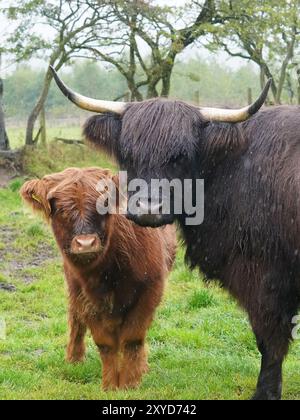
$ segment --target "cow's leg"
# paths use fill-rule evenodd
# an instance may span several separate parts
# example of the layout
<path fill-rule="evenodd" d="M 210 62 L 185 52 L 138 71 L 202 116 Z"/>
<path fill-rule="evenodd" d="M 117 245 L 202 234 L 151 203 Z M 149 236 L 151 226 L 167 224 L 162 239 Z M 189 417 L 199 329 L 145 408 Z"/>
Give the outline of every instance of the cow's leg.
<path fill-rule="evenodd" d="M 68 345 L 67 350 L 66 360 L 71 363 L 75 363 L 83 361 L 85 356 L 85 345 L 84 340 L 87 329 L 86 325 L 84 323 L 72 308 L 70 308 L 69 313 L 69 341 Z"/>
<path fill-rule="evenodd" d="M 253 395 L 253 400 L 280 400 L 282 393 L 282 366 L 287 350 L 284 352 L 282 351 L 278 354 L 274 354 L 274 350 L 271 343 L 265 345 L 263 339 L 257 338 L 259 350 L 262 356 L 261 370 L 258 381 L 256 392 L 254 396 Z M 287 343 L 287 349 L 288 347 L 288 341 Z"/>
<path fill-rule="evenodd" d="M 119 386 L 119 364 L 118 345 L 116 335 L 112 332 L 106 330 L 103 326 L 95 324 L 95 325 L 90 326 L 92 335 L 95 342 L 98 348 L 100 355 L 102 363 L 102 386 L 105 391 L 112 390 L 116 390 Z"/>
<path fill-rule="evenodd" d="M 298 292 L 293 279 L 287 275 L 285 277 L 283 269 L 276 272 L 270 270 L 266 275 L 261 283 L 257 297 L 257 306 L 255 309 L 255 301 L 251 304 L 250 318 L 257 341 L 258 348 L 262 356 L 261 368 L 254 400 L 280 400 L 282 395 L 282 366 L 289 349 L 289 345 L 292 339 L 292 331 L 293 327 L 292 320 L 298 310 L 299 304 L 299 299 Z"/>
<path fill-rule="evenodd" d="M 298 310 L 300 301 L 299 292 L 292 270 L 287 270 L 285 265 L 279 263 L 270 265 L 258 260 L 248 260 L 241 256 L 231 263 L 225 276 L 226 286 L 248 312 L 250 321 L 257 340 L 257 344 L 262 357 L 261 369 L 255 394 L 253 400 L 277 400 L 281 398 L 282 390 L 282 366 L 284 359 L 288 352 L 290 342 L 292 338 L 292 320 Z"/>

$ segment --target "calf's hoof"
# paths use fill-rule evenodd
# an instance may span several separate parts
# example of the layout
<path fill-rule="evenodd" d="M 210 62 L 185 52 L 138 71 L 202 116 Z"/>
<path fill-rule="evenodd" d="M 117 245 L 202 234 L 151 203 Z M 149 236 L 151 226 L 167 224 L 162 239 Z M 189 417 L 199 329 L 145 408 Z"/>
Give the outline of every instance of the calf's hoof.
<path fill-rule="evenodd" d="M 66 362 L 72 364 L 76 364 L 84 362 L 85 358 L 85 353 L 80 352 L 76 352 L 71 354 L 69 353 L 66 354 Z"/>
<path fill-rule="evenodd" d="M 123 390 L 129 390 L 136 389 L 140 386 L 142 379 L 143 378 L 123 378 L 121 377 L 117 384 L 115 382 L 107 383 L 102 383 L 102 388 L 104 392 Z"/>
<path fill-rule="evenodd" d="M 123 391 L 136 389 L 138 388 L 140 384 L 138 383 L 136 384 L 124 384 L 116 386 L 117 385 L 108 385 L 106 386 L 102 385 L 102 389 L 104 392 L 108 392 L 112 391 L 114 392 L 119 391 Z"/>
<path fill-rule="evenodd" d="M 102 390 L 105 392 L 116 391 L 120 388 L 116 385 L 112 385 L 102 384 Z"/>
<path fill-rule="evenodd" d="M 79 364 L 84 362 L 85 361 L 85 357 L 84 356 L 82 357 L 68 357 L 66 358 L 66 362 L 70 364 Z"/>
<path fill-rule="evenodd" d="M 132 390 L 136 389 L 140 386 L 141 382 L 142 381 L 135 381 L 137 382 L 133 382 L 120 384 L 119 389 L 122 390 Z"/>

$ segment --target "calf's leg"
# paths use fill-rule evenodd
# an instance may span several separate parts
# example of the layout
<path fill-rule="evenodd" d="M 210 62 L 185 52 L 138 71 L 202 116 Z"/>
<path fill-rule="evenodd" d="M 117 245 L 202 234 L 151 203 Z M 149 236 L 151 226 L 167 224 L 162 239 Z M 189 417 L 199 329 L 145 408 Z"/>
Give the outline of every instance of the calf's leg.
<path fill-rule="evenodd" d="M 119 387 L 125 389 L 138 387 L 141 381 L 143 375 L 148 372 L 148 362 L 147 351 L 144 338 L 133 340 L 133 338 L 126 340 L 122 343 L 121 348 L 122 360 L 121 358 L 120 368 Z"/>
<path fill-rule="evenodd" d="M 115 390 L 119 388 L 119 364 L 118 345 L 117 341 L 116 336 L 113 331 L 109 331 L 102 326 L 97 324 L 91 327 L 91 331 L 94 341 L 98 348 L 102 362 L 102 386 L 105 391 L 111 390 Z"/>
<path fill-rule="evenodd" d="M 71 363 L 75 363 L 83 361 L 85 356 L 85 346 L 84 339 L 86 334 L 87 328 L 86 326 L 80 318 L 76 313 L 76 312 L 70 309 L 69 314 L 69 341 L 68 345 L 67 350 L 66 360 Z"/>
<path fill-rule="evenodd" d="M 119 372 L 118 367 L 119 363 L 118 358 L 118 354 L 116 346 L 109 346 L 105 344 L 100 344 L 102 345 L 97 345 L 99 350 L 102 362 L 102 386 L 104 391 L 113 390 L 117 390 L 119 387 Z"/>
<path fill-rule="evenodd" d="M 119 347 L 122 358 L 120 369 L 120 388 L 135 388 L 140 384 L 142 377 L 148 370 L 148 356 L 145 342 L 147 332 L 151 324 L 156 308 L 160 302 L 163 292 L 164 283 L 161 281 L 156 284 L 155 287 L 149 289 L 143 293 L 136 305 L 127 316 L 120 333 L 119 342 Z"/>

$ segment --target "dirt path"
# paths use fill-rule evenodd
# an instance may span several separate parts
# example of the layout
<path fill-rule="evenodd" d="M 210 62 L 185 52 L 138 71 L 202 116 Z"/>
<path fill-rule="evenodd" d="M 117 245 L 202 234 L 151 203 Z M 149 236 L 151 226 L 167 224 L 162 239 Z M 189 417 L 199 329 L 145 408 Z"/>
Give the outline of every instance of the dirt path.
<path fill-rule="evenodd" d="M 11 180 L 16 176 L 16 173 L 14 171 L 4 168 L 0 166 L 0 189 L 2 188 L 6 188 Z"/>
<path fill-rule="evenodd" d="M 40 246 L 31 254 L 29 258 L 25 258 L 14 245 L 14 243 L 18 235 L 18 231 L 11 226 L 1 225 L 0 228 L 0 237 L 4 247 L 0 249 L 0 272 L 7 282 L 3 283 L 0 282 L 0 289 L 10 292 L 13 292 L 17 290 L 14 284 L 14 280 L 21 279 L 24 283 L 29 284 L 35 280 L 34 274 L 29 274 L 25 271 L 32 268 L 37 268 L 51 261 L 57 260 L 58 256 L 51 246 L 44 244 Z"/>

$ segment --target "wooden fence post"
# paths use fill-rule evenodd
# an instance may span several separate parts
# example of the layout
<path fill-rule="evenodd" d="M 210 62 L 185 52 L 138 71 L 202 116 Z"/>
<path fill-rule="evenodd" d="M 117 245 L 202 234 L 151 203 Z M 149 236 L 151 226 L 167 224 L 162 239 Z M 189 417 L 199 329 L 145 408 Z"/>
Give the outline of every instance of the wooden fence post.
<path fill-rule="evenodd" d="M 252 88 L 251 90 L 251 88 L 248 88 L 247 95 L 248 99 L 248 103 L 250 106 L 253 102 Z"/>
<path fill-rule="evenodd" d="M 200 104 L 200 94 L 199 90 L 196 90 L 194 93 L 194 95 L 193 102 L 197 105 L 199 106 Z"/>

